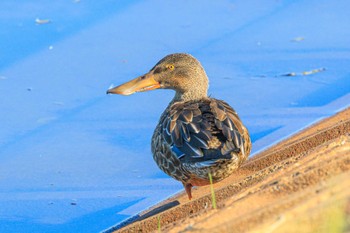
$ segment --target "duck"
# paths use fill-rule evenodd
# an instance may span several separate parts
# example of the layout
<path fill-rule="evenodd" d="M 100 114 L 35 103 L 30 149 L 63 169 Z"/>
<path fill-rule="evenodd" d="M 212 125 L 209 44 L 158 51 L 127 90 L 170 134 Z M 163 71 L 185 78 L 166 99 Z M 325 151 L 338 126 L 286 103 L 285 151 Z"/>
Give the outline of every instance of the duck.
<path fill-rule="evenodd" d="M 175 91 L 175 95 L 163 112 L 154 131 L 151 142 L 151 149 L 154 161 L 163 172 L 182 183 L 189 199 L 192 199 L 192 186 L 202 186 L 221 181 L 231 175 L 249 156 L 251 149 L 251 140 L 247 129 L 242 122 L 237 113 L 229 104 L 222 100 L 212 98 L 208 95 L 209 79 L 201 63 L 192 55 L 185 53 L 174 53 L 164 57 L 147 73 L 123 84 L 107 90 L 107 94 L 131 95 L 137 92 L 143 92 L 158 89 L 170 89 Z"/>

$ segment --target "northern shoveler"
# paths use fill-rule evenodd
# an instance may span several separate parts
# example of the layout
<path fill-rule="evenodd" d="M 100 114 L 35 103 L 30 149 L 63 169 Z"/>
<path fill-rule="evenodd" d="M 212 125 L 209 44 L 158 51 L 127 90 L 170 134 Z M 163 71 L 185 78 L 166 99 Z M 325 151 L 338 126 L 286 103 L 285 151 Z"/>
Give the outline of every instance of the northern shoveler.
<path fill-rule="evenodd" d="M 209 184 L 209 172 L 215 183 L 227 177 L 247 159 L 251 149 L 251 142 L 248 131 L 241 121 L 234 109 L 224 101 L 208 97 L 207 93 L 208 87 L 208 78 L 205 71 L 199 61 L 189 54 L 178 53 L 169 55 L 160 60 L 149 72 L 117 87 L 108 90 L 106 93 L 126 95 L 160 88 L 175 90 L 175 95 L 161 116 L 152 138 L 152 149 L 153 157 L 160 169 L 170 176 L 182 182 L 189 198 L 192 199 L 191 190 L 192 186 L 200 186 Z"/>

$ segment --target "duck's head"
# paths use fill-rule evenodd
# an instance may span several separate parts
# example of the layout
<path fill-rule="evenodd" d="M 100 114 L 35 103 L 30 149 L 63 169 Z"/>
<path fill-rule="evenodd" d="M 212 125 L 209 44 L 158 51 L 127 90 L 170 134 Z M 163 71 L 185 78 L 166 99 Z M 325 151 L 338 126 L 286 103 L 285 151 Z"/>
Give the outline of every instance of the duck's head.
<path fill-rule="evenodd" d="M 176 91 L 174 101 L 185 100 L 193 100 L 207 97 L 208 79 L 204 70 L 199 61 L 189 54 L 179 53 L 168 55 L 159 61 L 149 72 L 130 81 L 116 87 L 108 90 L 106 94 L 114 94 L 129 95 L 134 93 L 152 90 L 161 88 L 164 89 L 172 89 Z"/>

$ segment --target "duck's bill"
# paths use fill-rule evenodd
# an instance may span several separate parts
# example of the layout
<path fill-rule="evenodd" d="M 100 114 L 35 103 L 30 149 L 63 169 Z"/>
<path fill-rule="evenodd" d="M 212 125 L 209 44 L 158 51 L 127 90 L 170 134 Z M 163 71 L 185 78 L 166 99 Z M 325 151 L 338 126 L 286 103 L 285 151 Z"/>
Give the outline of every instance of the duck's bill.
<path fill-rule="evenodd" d="M 140 92 L 152 90 L 160 88 L 160 83 L 155 80 L 153 76 L 149 75 L 146 74 L 123 84 L 113 88 L 107 90 L 107 94 L 115 94 L 126 95 L 130 95 L 136 92 Z"/>

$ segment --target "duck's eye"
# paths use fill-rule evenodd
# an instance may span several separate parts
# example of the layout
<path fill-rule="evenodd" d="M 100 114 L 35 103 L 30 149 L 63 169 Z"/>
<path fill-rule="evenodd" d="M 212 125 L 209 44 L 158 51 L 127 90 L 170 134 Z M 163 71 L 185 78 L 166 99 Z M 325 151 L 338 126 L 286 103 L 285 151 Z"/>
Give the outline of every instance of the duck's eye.
<path fill-rule="evenodd" d="M 174 70 L 175 66 L 171 64 L 170 64 L 166 66 L 169 70 Z"/>

